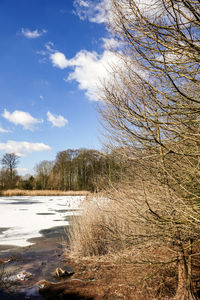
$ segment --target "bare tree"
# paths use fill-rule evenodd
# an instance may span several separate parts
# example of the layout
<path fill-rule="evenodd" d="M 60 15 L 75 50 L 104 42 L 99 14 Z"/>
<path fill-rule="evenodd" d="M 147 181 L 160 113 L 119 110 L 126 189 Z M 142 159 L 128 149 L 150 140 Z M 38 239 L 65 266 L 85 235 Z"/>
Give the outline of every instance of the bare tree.
<path fill-rule="evenodd" d="M 1 163 L 3 167 L 4 168 L 9 170 L 11 175 L 12 175 L 14 168 L 15 170 L 19 162 L 19 157 L 14 153 L 6 153 L 1 160 Z"/>
<path fill-rule="evenodd" d="M 134 208 L 130 217 L 133 224 L 137 223 L 141 230 L 138 235 L 132 235 L 132 241 L 136 241 L 144 244 L 146 241 L 168 247 L 175 254 L 174 258 L 179 262 L 179 284 L 177 290 L 177 299 L 194 299 L 192 280 L 193 243 L 197 244 L 200 240 L 199 197 L 200 192 L 199 161 L 200 152 L 199 143 L 200 134 L 199 119 L 199 94 L 200 30 L 200 6 L 199 1 L 181 1 L 167 0 L 147 1 L 143 2 L 130 0 L 110 0 L 111 16 L 110 27 L 121 44 L 121 48 L 118 54 L 121 58 L 121 66 L 116 69 L 110 82 L 104 85 L 104 103 L 101 107 L 100 111 L 111 137 L 122 147 L 123 155 L 136 164 L 138 168 L 134 171 L 137 175 L 137 185 L 132 185 L 132 189 Z M 138 196 L 133 191 L 134 187 L 139 190 Z M 135 205 L 142 202 L 143 206 Z M 117 201 L 117 197 L 113 196 L 114 200 Z"/>
<path fill-rule="evenodd" d="M 16 182 L 16 168 L 19 162 L 19 157 L 14 153 L 5 153 L 2 158 L 1 160 L 1 164 L 3 168 L 4 172 L 3 174 L 8 178 L 4 178 L 4 182 L 6 182 L 5 186 L 10 187 L 14 187 L 14 186 Z"/>
<path fill-rule="evenodd" d="M 48 184 L 49 176 L 53 167 L 53 163 L 54 162 L 45 160 L 41 162 L 35 166 L 36 176 L 36 188 L 39 189 L 44 189 L 48 188 Z"/>
<path fill-rule="evenodd" d="M 57 189 L 71 190 L 87 190 L 94 191 L 100 187 L 100 181 L 102 186 L 106 187 L 105 186 L 109 184 L 109 182 L 116 179 L 116 171 L 118 167 L 118 161 L 113 159 L 115 158 L 110 155 L 96 150 L 90 149 L 67 149 L 69 150 L 62 151 L 57 154 L 56 160 L 51 172 L 49 179 L 49 181 L 53 187 Z"/>

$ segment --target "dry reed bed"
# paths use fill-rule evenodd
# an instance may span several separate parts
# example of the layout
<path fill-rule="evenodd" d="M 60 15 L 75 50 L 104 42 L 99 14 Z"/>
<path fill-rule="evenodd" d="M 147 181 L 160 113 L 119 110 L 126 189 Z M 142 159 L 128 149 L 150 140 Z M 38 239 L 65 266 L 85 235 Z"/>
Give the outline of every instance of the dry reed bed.
<path fill-rule="evenodd" d="M 68 191 L 50 190 L 26 190 L 14 189 L 12 190 L 7 190 L 1 191 L 0 196 L 86 196 L 90 194 L 90 192 L 86 191 Z"/>
<path fill-rule="evenodd" d="M 73 254 L 84 256 L 95 256 L 118 252 L 126 249 L 132 247 L 132 237 L 136 234 L 143 234 L 138 225 L 132 221 L 132 216 L 135 212 L 135 206 L 130 199 L 130 202 L 127 198 L 126 201 L 122 200 L 122 204 L 120 201 L 114 201 L 100 194 L 96 195 L 91 195 L 86 197 L 86 201 L 83 202 L 82 207 L 83 211 L 81 216 L 74 216 L 72 220 L 72 225 L 69 229 L 70 244 Z"/>
<path fill-rule="evenodd" d="M 88 276 L 95 279 L 96 285 L 102 284 L 102 288 L 107 294 L 108 281 L 111 295 L 116 291 L 127 299 L 141 300 L 142 299 L 164 299 L 174 297 L 177 284 L 177 278 L 176 274 L 177 268 L 176 264 L 149 264 L 148 261 L 155 261 L 159 259 L 164 261 L 171 260 L 171 253 L 167 250 L 158 244 L 154 244 L 145 243 L 142 245 L 138 245 L 139 239 L 135 241 L 133 236 L 139 236 L 143 234 L 143 230 L 137 222 L 133 222 L 133 216 L 136 215 L 136 203 L 124 195 L 117 194 L 116 200 L 97 196 L 89 196 L 83 203 L 83 209 L 82 216 L 74 217 L 72 221 L 72 226 L 69 227 L 69 233 L 71 250 L 70 257 L 77 262 L 77 266 L 81 266 L 87 270 L 84 274 L 84 278 Z M 111 266 L 105 267 L 103 262 L 104 260 L 112 264 L 112 269 Z M 112 299 L 122 299 L 117 297 Z M 86 269 L 89 264 L 89 270 Z"/>

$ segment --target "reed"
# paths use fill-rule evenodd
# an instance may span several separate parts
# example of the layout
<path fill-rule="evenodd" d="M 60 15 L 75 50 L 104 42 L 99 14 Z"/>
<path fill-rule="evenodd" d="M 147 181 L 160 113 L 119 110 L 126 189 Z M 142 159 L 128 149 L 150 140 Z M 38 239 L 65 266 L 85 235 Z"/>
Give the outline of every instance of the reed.
<path fill-rule="evenodd" d="M 86 191 L 69 191 L 51 190 L 27 190 L 15 189 L 11 189 L 9 190 L 5 190 L 1 191 L 1 196 L 86 196 L 90 194 L 90 192 Z"/>

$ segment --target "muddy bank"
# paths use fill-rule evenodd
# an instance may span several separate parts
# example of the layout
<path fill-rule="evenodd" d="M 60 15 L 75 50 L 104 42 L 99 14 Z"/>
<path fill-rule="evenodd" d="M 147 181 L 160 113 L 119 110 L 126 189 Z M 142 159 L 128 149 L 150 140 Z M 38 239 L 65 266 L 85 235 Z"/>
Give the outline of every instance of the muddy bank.
<path fill-rule="evenodd" d="M 0 300 L 23 300 L 27 299 L 34 300 L 68 300 L 72 299 L 99 300 L 118 300 L 122 299 L 129 300 L 152 300 L 156 298 L 146 290 L 137 290 L 136 279 L 141 274 L 141 269 L 133 266 L 131 262 L 127 262 L 126 254 L 124 258 L 119 256 L 101 256 L 85 258 L 76 257 L 72 257 L 68 248 L 67 235 L 64 227 L 56 227 L 42 231 L 43 236 L 38 238 L 33 239 L 35 244 L 22 248 L 14 248 L 0 252 L 0 261 L 6 258 L 11 260 L 4 264 L 0 264 L 5 266 L 5 270 L 8 277 L 17 274 L 21 271 L 25 271 L 31 274 L 26 280 L 12 282 L 4 291 L 0 290 Z M 71 273 L 75 272 L 70 276 L 55 279 L 54 272 L 58 267 Z M 170 284 L 172 289 L 164 299 L 172 299 L 174 294 L 174 276 L 172 276 L 173 284 Z"/>
<path fill-rule="evenodd" d="M 111 272 L 109 279 L 116 276 L 112 265 L 98 261 L 77 261 L 71 258 L 69 254 L 67 235 L 66 228 L 60 226 L 40 231 L 43 236 L 29 240 L 35 244 L 25 247 L 12 247 L 10 250 L 8 245 L 0 251 L 0 280 L 2 279 L 1 272 L 2 270 L 5 276 L 3 285 L 1 281 L 0 294 L 0 300 L 23 300 L 27 299 L 34 300 L 41 300 L 47 299 L 51 300 L 62 299 L 81 299 L 90 300 L 111 299 L 109 295 L 107 298 L 107 290 L 109 287 L 107 279 L 108 274 L 106 272 Z M 57 278 L 55 276 L 55 271 L 58 267 L 68 272 L 68 276 Z M 16 280 L 16 276 L 25 271 L 28 276 L 23 280 Z M 103 272 L 105 275 L 106 282 L 102 281 Z"/>
<path fill-rule="evenodd" d="M 1 271 L 1 266 L 5 266 L 4 272 L 6 275 L 9 283 L 6 287 L 1 284 L 0 295 L 0 300 L 24 300 L 26 299 L 35 300 L 50 299 L 48 300 L 65 299 L 105 300 L 116 299 L 137 299 L 133 297 L 133 288 L 127 278 L 127 274 L 132 274 L 132 269 L 129 273 L 127 266 L 122 269 L 118 263 L 113 261 L 113 257 L 109 260 L 102 257 L 95 257 L 86 259 L 72 258 L 69 253 L 66 228 L 62 227 L 55 227 L 45 230 L 41 230 L 42 236 L 31 240 L 34 244 L 27 247 L 14 247 L 11 249 L 5 249 L 0 252 L 0 262 L 7 258 L 8 262 L 0 264 Z M 55 279 L 54 272 L 58 267 L 68 271 L 70 273 L 74 272 L 73 275 Z M 15 276 L 22 271 L 26 271 L 29 276 L 25 280 L 9 281 L 9 277 Z"/>
<path fill-rule="evenodd" d="M 37 282 L 45 279 L 45 280 L 53 282 L 57 282 L 57 281 L 53 274 L 56 268 L 61 267 L 71 272 L 71 268 L 67 264 L 65 256 L 65 251 L 68 246 L 66 228 L 62 226 L 59 226 L 44 230 L 41 230 L 41 237 L 31 239 L 30 242 L 35 243 L 26 247 L 21 247 L 2 245 L 0 249 L 0 299 L 10 300 L 11 299 L 45 299 L 39 295 Z M 16 275 L 23 271 L 27 272 L 30 276 L 24 280 L 17 280 Z"/>
<path fill-rule="evenodd" d="M 139 299 L 148 300 L 152 298 L 146 297 L 141 298 L 135 295 L 135 280 L 133 275 L 136 271 L 131 264 L 122 264 L 117 258 L 111 257 L 95 257 L 82 259 L 78 257 L 72 257 L 69 252 L 67 234 L 67 227 L 58 226 L 41 231 L 42 236 L 30 240 L 35 243 L 26 247 L 13 247 L 9 249 L 9 245 L 0 251 L 0 300 L 23 300 L 27 299 L 34 300 L 55 300 L 65 299 L 106 300 L 117 299 L 137 300 Z M 54 273 L 58 267 L 72 274 L 62 278 L 55 278 Z M 8 280 L 19 274 L 24 271 L 29 275 L 25 280 Z M 6 285 L 3 285 L 1 281 L 2 277 L 1 270 L 7 278 Z M 2 263 L 6 258 L 8 262 Z"/>

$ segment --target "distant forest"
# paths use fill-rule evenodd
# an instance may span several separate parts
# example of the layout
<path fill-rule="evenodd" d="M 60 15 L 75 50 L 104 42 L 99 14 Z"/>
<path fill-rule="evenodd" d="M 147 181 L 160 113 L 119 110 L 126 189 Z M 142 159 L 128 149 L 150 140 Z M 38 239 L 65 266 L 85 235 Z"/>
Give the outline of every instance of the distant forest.
<path fill-rule="evenodd" d="M 91 149 L 67 149 L 69 150 L 62 151 L 57 154 L 55 161 L 43 160 L 35 166 L 35 175 L 27 175 L 23 177 L 18 175 L 17 170 L 17 166 L 19 162 L 19 157 L 13 153 L 4 155 L 1 160 L 0 181 L 0 189 L 13 189 L 18 188 L 22 189 L 35 190 L 51 189 L 68 191 L 69 190 L 85 190 L 95 192 L 99 191 L 100 189 L 108 187 L 113 182 L 118 180 L 120 176 L 120 170 L 122 170 L 122 162 L 118 159 L 114 153 L 106 153 Z"/>

